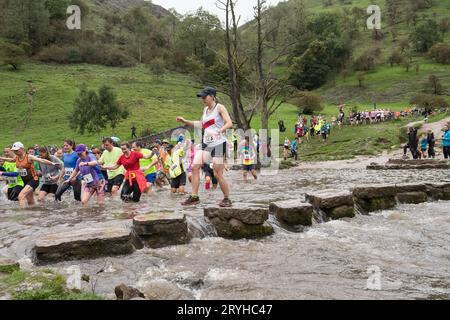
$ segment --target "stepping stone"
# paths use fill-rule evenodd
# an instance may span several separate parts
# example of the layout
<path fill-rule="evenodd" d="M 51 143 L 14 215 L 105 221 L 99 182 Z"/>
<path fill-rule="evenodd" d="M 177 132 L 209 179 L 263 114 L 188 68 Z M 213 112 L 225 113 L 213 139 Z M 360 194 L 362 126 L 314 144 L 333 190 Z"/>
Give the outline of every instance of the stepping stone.
<path fill-rule="evenodd" d="M 348 191 L 334 190 L 324 190 L 322 191 L 314 192 L 306 194 L 306 200 L 312 204 L 315 208 L 324 209 L 330 209 L 342 206 L 353 206 L 354 204 L 352 192 Z"/>
<path fill-rule="evenodd" d="M 305 226 L 312 226 L 313 207 L 311 204 L 302 202 L 298 200 L 290 200 L 286 201 L 271 202 L 269 208 L 270 212 L 274 213 L 278 220 L 290 226 L 302 225 Z"/>
<path fill-rule="evenodd" d="M 214 226 L 218 235 L 218 236 L 231 239 L 258 238 L 273 234 L 273 227 L 265 221 L 269 218 L 269 210 L 262 208 L 256 208 L 241 204 L 237 204 L 232 208 L 209 207 L 204 209 L 204 214 Z"/>
<path fill-rule="evenodd" d="M 390 197 L 394 197 L 397 193 L 396 185 L 392 184 L 380 184 L 378 185 L 374 185 L 358 186 L 353 189 L 353 196 L 360 199 L 368 199 L 377 198 Z"/>
<path fill-rule="evenodd" d="M 425 184 L 409 183 L 405 183 L 403 184 L 397 184 L 395 185 L 396 189 L 396 193 L 404 193 L 417 192 L 421 192 L 426 193 L 427 191 L 427 187 Z"/>
<path fill-rule="evenodd" d="M 140 242 L 136 237 L 131 229 L 125 226 L 112 226 L 97 226 L 86 228 L 66 231 L 61 233 L 49 234 L 41 237 L 37 239 L 33 250 L 38 263 L 44 263 L 73 260 L 92 259 L 108 256 L 131 254 L 138 248 L 140 248 Z"/>
<path fill-rule="evenodd" d="M 152 213 L 134 217 L 133 222 L 133 227 L 136 233 L 143 241 L 146 246 L 153 248 L 158 248 L 167 246 L 185 244 L 189 242 L 190 238 L 188 234 L 188 227 L 185 215 L 181 213 L 169 212 L 164 212 L 162 213 Z"/>
<path fill-rule="evenodd" d="M 269 210 L 265 208 L 255 208 L 245 205 L 239 204 L 235 204 L 232 208 L 208 207 L 204 209 L 204 214 L 207 218 L 212 219 L 217 217 L 224 220 L 229 220 L 233 218 L 242 222 L 249 225 L 261 225 L 268 219 L 269 215 Z"/>
<path fill-rule="evenodd" d="M 400 203 L 413 204 L 417 204 L 427 202 L 428 198 L 428 197 L 427 193 L 423 192 L 404 192 L 406 193 L 401 193 L 397 194 L 397 198 Z"/>

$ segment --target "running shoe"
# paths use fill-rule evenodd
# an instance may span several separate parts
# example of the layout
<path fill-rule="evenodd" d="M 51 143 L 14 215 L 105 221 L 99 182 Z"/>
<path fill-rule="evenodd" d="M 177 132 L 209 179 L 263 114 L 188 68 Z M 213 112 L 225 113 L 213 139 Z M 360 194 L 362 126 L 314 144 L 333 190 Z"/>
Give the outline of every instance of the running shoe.
<path fill-rule="evenodd" d="M 224 199 L 223 199 L 219 205 L 221 207 L 232 207 L 232 203 L 230 199 L 226 198 Z"/>
<path fill-rule="evenodd" d="M 198 196 L 190 196 L 187 200 L 181 203 L 182 206 L 191 206 L 196 205 L 200 203 L 200 200 Z"/>

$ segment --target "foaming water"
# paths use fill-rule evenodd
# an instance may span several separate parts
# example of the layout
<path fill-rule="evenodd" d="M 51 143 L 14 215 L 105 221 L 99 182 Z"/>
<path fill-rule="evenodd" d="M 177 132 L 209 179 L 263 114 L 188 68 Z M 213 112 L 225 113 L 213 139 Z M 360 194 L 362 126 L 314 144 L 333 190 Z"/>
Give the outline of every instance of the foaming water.
<path fill-rule="evenodd" d="M 150 197 L 144 196 L 140 204 L 123 204 L 119 199 L 109 200 L 107 206 L 91 205 L 85 208 L 74 202 L 71 194 L 66 195 L 62 203 L 49 203 L 31 208 L 23 209 L 0 198 L 0 254 L 18 259 L 29 255 L 35 239 L 42 234 L 91 226 L 96 223 L 131 224 L 131 219 L 137 214 L 178 210 L 186 213 L 194 238 L 189 244 L 158 249 L 143 249 L 127 256 L 67 262 L 50 265 L 63 273 L 70 265 L 79 265 L 83 274 L 91 275 L 91 284 L 84 283 L 85 288 L 113 298 L 114 287 L 121 283 L 135 286 L 154 299 L 349 299 L 397 298 L 402 299 L 450 298 L 450 217 L 449 202 L 437 202 L 414 205 L 400 205 L 393 210 L 377 212 L 369 216 L 359 215 L 355 218 L 316 224 L 300 233 L 285 231 L 270 217 L 275 229 L 275 235 L 258 241 L 250 240 L 233 241 L 214 237 L 214 230 L 203 218 L 203 207 L 221 201 L 221 191 L 202 192 L 202 204 L 197 208 L 182 208 L 180 202 L 185 197 L 169 195 L 166 189 Z M 306 192 L 324 189 L 348 189 L 361 184 L 424 182 L 437 182 L 449 179 L 447 170 L 420 171 L 367 171 L 363 169 L 347 167 L 336 170 L 325 168 L 308 169 L 294 168 L 281 172 L 276 176 L 261 176 L 257 181 L 243 182 L 239 172 L 227 172 L 231 181 L 233 201 L 265 206 L 272 200 L 303 199 Z M 380 269 L 381 290 L 367 290 L 368 270 L 372 265 Z"/>

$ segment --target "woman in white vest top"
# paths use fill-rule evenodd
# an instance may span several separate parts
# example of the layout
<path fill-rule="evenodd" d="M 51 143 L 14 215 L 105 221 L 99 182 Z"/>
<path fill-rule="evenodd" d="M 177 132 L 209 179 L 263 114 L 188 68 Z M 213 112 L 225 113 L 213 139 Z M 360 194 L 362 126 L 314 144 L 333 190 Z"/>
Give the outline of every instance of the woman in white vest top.
<path fill-rule="evenodd" d="M 201 168 L 204 163 L 210 163 L 211 157 L 214 169 L 214 175 L 217 180 L 225 197 L 219 205 L 222 207 L 231 207 L 232 204 L 229 198 L 230 190 L 229 185 L 223 175 L 224 167 L 224 156 L 226 155 L 227 145 L 226 130 L 232 128 L 232 121 L 226 108 L 218 102 L 215 89 L 211 87 L 206 87 L 196 96 L 201 98 L 205 107 L 201 121 L 191 121 L 187 120 L 182 117 L 177 117 L 177 121 L 196 128 L 202 128 L 202 150 L 196 153 L 192 167 L 192 195 L 181 205 L 197 205 L 200 201 L 198 194 L 199 189 Z"/>

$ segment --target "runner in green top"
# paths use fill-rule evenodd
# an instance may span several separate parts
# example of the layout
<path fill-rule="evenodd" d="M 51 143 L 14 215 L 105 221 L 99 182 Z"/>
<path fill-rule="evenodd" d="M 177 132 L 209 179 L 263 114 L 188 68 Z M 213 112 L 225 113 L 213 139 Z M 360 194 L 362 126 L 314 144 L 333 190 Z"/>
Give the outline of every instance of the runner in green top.
<path fill-rule="evenodd" d="M 137 152 L 141 152 L 145 156 L 152 155 L 150 159 L 140 159 L 140 168 L 144 173 L 147 183 L 147 193 L 152 195 L 153 191 L 153 187 L 155 184 L 157 176 L 157 169 L 156 165 L 158 164 L 159 160 L 155 152 L 148 149 L 143 148 L 142 142 L 133 142 L 132 147 L 133 151 Z"/>
<path fill-rule="evenodd" d="M 121 157 L 123 153 L 121 149 L 117 147 L 114 147 L 112 138 L 105 138 L 103 141 L 104 152 L 98 161 L 102 170 L 106 167 L 116 165 L 117 161 Z M 119 196 L 119 190 L 122 185 L 124 180 L 125 170 L 123 166 L 121 166 L 115 170 L 107 170 L 108 174 L 108 180 L 106 188 L 106 192 L 112 194 L 112 196 Z"/>
<path fill-rule="evenodd" d="M 24 183 L 21 177 L 17 171 L 16 164 L 13 162 L 4 162 L 3 167 L 5 170 L 4 172 L 0 172 L 0 176 L 5 180 L 7 184 L 4 192 L 7 196 L 8 200 L 13 201 L 18 201 L 18 197 L 24 186 Z M 9 147 L 4 149 L 5 157 L 13 158 L 14 153 Z"/>
<path fill-rule="evenodd" d="M 168 155 L 166 164 L 169 168 L 169 170 L 171 181 L 171 193 L 179 193 L 184 194 L 185 192 L 186 178 L 186 174 L 182 164 L 182 158 L 184 155 L 184 149 L 179 147 L 175 148 L 172 144 L 167 147 Z"/>

